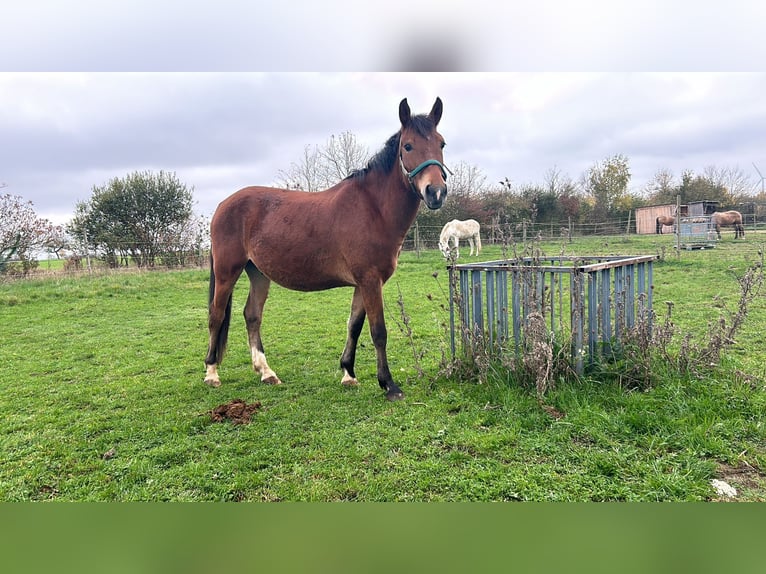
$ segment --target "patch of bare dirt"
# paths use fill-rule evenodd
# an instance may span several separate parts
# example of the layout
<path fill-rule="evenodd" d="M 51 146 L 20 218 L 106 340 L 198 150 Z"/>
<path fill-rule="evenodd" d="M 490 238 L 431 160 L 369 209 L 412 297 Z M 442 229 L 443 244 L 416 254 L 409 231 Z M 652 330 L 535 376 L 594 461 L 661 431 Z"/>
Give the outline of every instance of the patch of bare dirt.
<path fill-rule="evenodd" d="M 249 404 L 240 399 L 234 399 L 228 403 L 222 404 L 216 407 L 210 411 L 210 415 L 213 422 L 221 422 L 225 420 L 229 420 L 235 424 L 247 424 L 250 422 L 252 415 L 256 413 L 262 409 L 261 401 L 257 401 Z"/>
<path fill-rule="evenodd" d="M 735 467 L 724 463 L 719 463 L 716 475 L 717 477 L 737 489 L 738 493 L 737 499 L 742 499 L 754 501 L 762 501 L 766 500 L 766 476 L 757 468 L 745 463 L 739 465 Z"/>
<path fill-rule="evenodd" d="M 565 413 L 552 406 L 540 403 L 541 408 L 552 418 L 555 420 L 559 420 L 565 416 Z"/>

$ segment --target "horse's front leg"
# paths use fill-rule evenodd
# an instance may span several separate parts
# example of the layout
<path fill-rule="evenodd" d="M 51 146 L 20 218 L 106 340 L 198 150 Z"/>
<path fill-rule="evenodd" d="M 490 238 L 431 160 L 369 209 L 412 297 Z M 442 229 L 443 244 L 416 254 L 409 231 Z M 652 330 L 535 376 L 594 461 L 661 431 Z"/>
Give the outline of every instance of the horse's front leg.
<path fill-rule="evenodd" d="M 364 305 L 364 301 L 359 287 L 356 287 L 353 296 L 351 310 L 347 326 L 347 341 L 342 355 L 340 361 L 340 365 L 343 370 L 343 375 L 341 383 L 346 386 L 355 386 L 359 384 L 356 378 L 354 367 L 355 363 L 355 357 L 358 341 L 364 322 L 366 314 Z"/>
<path fill-rule="evenodd" d="M 386 348 L 387 342 L 387 330 L 385 325 L 382 292 L 382 282 L 377 281 L 375 285 L 361 288 L 362 295 L 367 316 L 369 320 L 371 336 L 376 351 L 377 363 L 377 376 L 380 387 L 385 391 L 387 400 L 395 401 L 403 399 L 404 393 L 394 382 L 388 365 Z"/>

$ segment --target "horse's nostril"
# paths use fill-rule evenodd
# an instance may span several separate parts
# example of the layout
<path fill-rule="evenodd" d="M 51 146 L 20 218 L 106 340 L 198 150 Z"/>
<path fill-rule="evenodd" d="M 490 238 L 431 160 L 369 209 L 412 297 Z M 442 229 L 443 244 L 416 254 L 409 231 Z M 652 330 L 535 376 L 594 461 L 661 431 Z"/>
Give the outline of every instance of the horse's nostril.
<path fill-rule="evenodd" d="M 430 184 L 426 186 L 424 199 L 427 206 L 431 209 L 437 209 L 441 207 L 446 197 L 446 188 L 442 186 Z"/>

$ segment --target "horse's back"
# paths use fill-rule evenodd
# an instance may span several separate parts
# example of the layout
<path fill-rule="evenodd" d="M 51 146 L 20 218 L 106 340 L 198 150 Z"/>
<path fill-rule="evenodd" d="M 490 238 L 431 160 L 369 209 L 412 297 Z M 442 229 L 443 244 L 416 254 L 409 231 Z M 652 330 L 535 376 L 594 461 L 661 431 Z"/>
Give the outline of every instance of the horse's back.
<path fill-rule="evenodd" d="M 471 234 L 479 232 L 480 227 L 479 223 L 473 219 L 462 220 L 454 219 L 445 224 L 442 232 L 449 232 L 463 234 L 471 233 Z"/>
<path fill-rule="evenodd" d="M 714 212 L 711 217 L 711 220 L 718 223 L 722 225 L 729 225 L 743 222 L 741 213 L 735 210 L 729 210 L 731 211 L 719 212 Z"/>
<path fill-rule="evenodd" d="M 249 186 L 241 189 L 229 196 L 220 203 L 212 219 L 234 219 L 245 220 L 244 216 L 252 213 L 267 212 L 278 208 L 286 202 L 292 203 L 300 200 L 300 196 L 309 196 L 304 192 L 264 186 Z"/>
<path fill-rule="evenodd" d="M 213 217 L 210 228 L 221 227 L 229 230 L 249 227 L 261 233 L 267 233 L 290 227 L 304 225 L 331 225 L 337 216 L 338 210 L 333 208 L 334 188 L 321 192 L 308 192 L 261 186 L 251 186 L 240 189 L 220 203 Z"/>
<path fill-rule="evenodd" d="M 460 222 L 464 233 L 467 235 L 471 235 L 475 236 L 479 234 L 480 230 L 480 226 L 478 222 L 474 219 L 467 219 L 467 220 Z"/>

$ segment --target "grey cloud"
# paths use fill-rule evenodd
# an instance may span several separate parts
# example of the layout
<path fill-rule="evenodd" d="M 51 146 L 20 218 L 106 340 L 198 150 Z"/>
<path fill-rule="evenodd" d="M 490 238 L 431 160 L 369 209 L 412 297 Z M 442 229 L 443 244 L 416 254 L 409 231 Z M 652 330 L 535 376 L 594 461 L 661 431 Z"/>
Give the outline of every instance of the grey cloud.
<path fill-rule="evenodd" d="M 634 188 L 640 189 L 658 168 L 702 171 L 710 162 L 722 167 L 766 162 L 762 133 L 766 132 L 766 74 L 723 75 L 649 74 L 546 75 L 528 74 L 168 74 L 0 74 L 0 180 L 10 186 L 4 190 L 32 200 L 39 213 L 71 214 L 77 200 L 87 199 L 93 186 L 138 169 L 176 171 L 182 180 L 194 188 L 200 211 L 209 214 L 221 199 L 246 184 L 273 184 L 279 172 L 301 157 L 304 146 L 324 143 L 331 135 L 349 130 L 374 153 L 398 127 L 398 101 L 407 96 L 414 111 L 427 111 L 438 94 L 446 108 L 440 130 L 447 140 L 446 163 L 465 161 L 482 169 L 493 182 L 508 176 L 515 183 L 541 182 L 547 170 L 555 166 L 574 180 L 596 162 L 620 152 L 631 160 Z"/>

